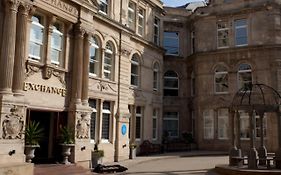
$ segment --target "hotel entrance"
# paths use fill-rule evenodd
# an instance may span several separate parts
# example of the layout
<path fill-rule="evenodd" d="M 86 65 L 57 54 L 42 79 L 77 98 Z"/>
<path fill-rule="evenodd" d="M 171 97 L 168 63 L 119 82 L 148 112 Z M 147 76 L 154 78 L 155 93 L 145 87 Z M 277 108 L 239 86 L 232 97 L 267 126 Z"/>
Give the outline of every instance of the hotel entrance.
<path fill-rule="evenodd" d="M 61 161 L 61 155 L 60 136 L 60 128 L 67 125 L 67 112 L 61 112 L 43 111 L 28 109 L 27 112 L 27 124 L 31 121 L 35 121 L 41 123 L 39 124 L 44 130 L 44 134 L 43 138 L 39 141 L 40 148 L 36 148 L 35 154 L 35 158 L 31 162 L 38 163 L 55 163 L 59 161 Z"/>

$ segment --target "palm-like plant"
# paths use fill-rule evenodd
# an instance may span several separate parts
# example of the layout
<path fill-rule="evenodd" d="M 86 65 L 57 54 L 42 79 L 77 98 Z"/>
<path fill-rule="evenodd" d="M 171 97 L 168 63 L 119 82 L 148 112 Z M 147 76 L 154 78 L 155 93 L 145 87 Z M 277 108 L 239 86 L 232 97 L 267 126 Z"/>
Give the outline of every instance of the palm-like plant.
<path fill-rule="evenodd" d="M 72 130 L 69 128 L 64 126 L 64 127 L 61 128 L 61 139 L 63 144 L 74 144 L 74 134 L 73 130 Z"/>
<path fill-rule="evenodd" d="M 44 134 L 44 132 L 43 134 L 44 129 L 40 127 L 40 123 L 35 121 L 30 121 L 25 130 L 25 139 L 26 145 L 38 145 L 39 141 L 43 138 Z"/>

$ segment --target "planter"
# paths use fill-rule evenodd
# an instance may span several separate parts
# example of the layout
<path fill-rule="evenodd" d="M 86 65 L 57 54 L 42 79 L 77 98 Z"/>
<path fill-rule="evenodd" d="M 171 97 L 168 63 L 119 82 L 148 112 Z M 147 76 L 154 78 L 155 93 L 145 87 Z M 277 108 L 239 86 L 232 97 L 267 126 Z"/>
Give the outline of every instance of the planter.
<path fill-rule="evenodd" d="M 92 167 L 93 168 L 95 168 L 98 164 L 102 164 L 103 160 L 103 156 L 102 156 L 100 151 L 92 151 L 91 155 Z"/>
<path fill-rule="evenodd" d="M 62 153 L 63 159 L 62 163 L 65 164 L 70 164 L 69 160 L 68 159 L 71 154 L 71 148 L 74 147 L 74 144 L 61 144 L 62 146 Z"/>
<path fill-rule="evenodd" d="M 130 148 L 129 160 L 130 159 L 135 159 L 136 157 L 136 150 L 138 149 L 134 148 Z"/>
<path fill-rule="evenodd" d="M 35 149 L 41 147 L 38 145 L 25 145 L 25 152 L 26 158 L 26 162 L 31 163 L 32 160 L 35 156 Z"/>

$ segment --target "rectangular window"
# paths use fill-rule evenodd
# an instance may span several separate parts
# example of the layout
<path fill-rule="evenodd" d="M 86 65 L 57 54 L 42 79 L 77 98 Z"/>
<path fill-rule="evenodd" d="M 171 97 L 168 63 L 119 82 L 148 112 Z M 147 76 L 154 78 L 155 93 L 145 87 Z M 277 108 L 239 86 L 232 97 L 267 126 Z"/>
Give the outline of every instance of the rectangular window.
<path fill-rule="evenodd" d="M 163 133 L 167 133 L 169 137 L 178 137 L 179 135 L 179 119 L 178 112 L 166 112 L 164 113 L 163 122 Z"/>
<path fill-rule="evenodd" d="M 142 108 L 139 106 L 137 106 L 136 109 L 136 129 L 135 127 L 136 131 L 136 139 L 141 139 L 141 134 L 142 120 Z"/>
<path fill-rule="evenodd" d="M 90 50 L 89 71 L 90 74 L 95 76 L 99 76 L 99 46 L 98 46 L 96 38 L 92 38 L 90 42 Z"/>
<path fill-rule="evenodd" d="M 63 40 L 63 36 L 62 29 L 61 25 L 57 24 L 56 24 L 52 27 L 51 42 L 51 63 L 58 65 L 60 64 L 62 55 Z"/>
<path fill-rule="evenodd" d="M 240 138 L 243 139 L 249 139 L 250 137 L 250 132 L 249 117 L 248 113 L 247 113 L 243 111 L 239 111 L 240 119 Z"/>
<path fill-rule="evenodd" d="M 155 141 L 156 140 L 158 135 L 157 128 L 158 128 L 157 121 L 158 112 L 157 109 L 153 109 L 152 124 L 152 137 Z"/>
<path fill-rule="evenodd" d="M 164 45 L 163 43 L 165 50 L 166 48 L 166 55 L 179 55 L 179 33 L 177 32 L 164 32 Z"/>
<path fill-rule="evenodd" d="M 89 105 L 92 109 L 90 127 L 90 138 L 93 140 L 95 140 L 95 136 L 96 130 L 95 132 L 96 126 L 95 126 L 96 124 L 97 108 L 97 103 L 96 105 L 97 101 L 94 99 L 89 99 Z"/>
<path fill-rule="evenodd" d="M 243 46 L 248 44 L 247 23 L 246 19 L 238 19 L 240 20 L 235 20 L 234 24 L 235 26 L 235 45 L 238 46 Z"/>
<path fill-rule="evenodd" d="M 213 110 L 205 110 L 203 113 L 204 130 L 204 139 L 214 139 L 214 114 Z"/>
<path fill-rule="evenodd" d="M 107 79 L 111 79 L 111 75 L 112 63 L 112 58 L 113 54 L 112 56 L 112 51 L 106 49 L 105 51 L 104 58 L 104 77 Z"/>
<path fill-rule="evenodd" d="M 44 32 L 43 17 L 37 15 L 33 15 L 31 19 L 32 20 L 30 32 L 29 50 L 29 57 L 34 60 L 40 60 L 42 56 L 43 38 Z"/>
<path fill-rule="evenodd" d="M 108 0 L 100 0 L 100 12 L 104 14 L 108 14 Z"/>
<path fill-rule="evenodd" d="M 221 139 L 228 139 L 228 130 L 229 126 L 228 113 L 228 109 L 219 109 L 218 112 L 218 138 Z"/>
<path fill-rule="evenodd" d="M 261 132 L 260 121 L 261 121 L 259 116 L 257 114 L 256 116 L 256 137 L 259 138 L 260 138 L 261 134 Z M 263 134 L 264 132 L 264 137 L 266 137 L 267 133 L 267 119 L 266 115 L 264 115 L 263 122 L 263 127 L 264 129 Z"/>
<path fill-rule="evenodd" d="M 159 45 L 160 37 L 159 39 L 160 29 L 160 22 L 159 18 L 155 17 L 154 20 L 154 44 Z"/>
<path fill-rule="evenodd" d="M 144 9 L 140 7 L 138 11 L 138 34 L 142 36 L 144 35 L 144 20 L 145 10 Z"/>
<path fill-rule="evenodd" d="M 102 118 L 102 136 L 101 138 L 105 140 L 109 140 L 110 124 L 111 108 L 110 102 L 106 101 L 104 102 L 103 103 Z"/>
<path fill-rule="evenodd" d="M 228 23 L 226 22 L 219 22 L 217 25 L 217 44 L 218 48 L 224 48 L 229 47 L 229 30 Z"/>
<path fill-rule="evenodd" d="M 136 15 L 135 10 L 136 8 L 136 4 L 132 2 L 129 2 L 128 9 L 128 24 L 129 28 L 132 28 L 130 29 L 135 30 L 136 20 Z"/>

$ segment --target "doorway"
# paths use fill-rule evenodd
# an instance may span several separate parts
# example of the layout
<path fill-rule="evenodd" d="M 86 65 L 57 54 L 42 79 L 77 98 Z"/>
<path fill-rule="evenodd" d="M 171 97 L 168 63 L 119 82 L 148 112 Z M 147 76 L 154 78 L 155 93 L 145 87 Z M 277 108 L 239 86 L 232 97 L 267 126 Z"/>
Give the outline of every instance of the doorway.
<path fill-rule="evenodd" d="M 27 119 L 26 123 L 28 124 L 30 121 L 34 121 L 39 122 L 39 126 L 43 128 L 44 129 L 44 133 L 43 137 L 39 142 L 40 147 L 36 149 L 35 153 L 35 157 L 32 161 L 35 163 L 39 164 L 46 163 L 55 163 L 61 160 L 61 155 L 60 136 L 60 128 L 67 125 L 67 112 L 59 112 L 47 111 L 43 111 L 28 109 L 27 112 Z"/>

